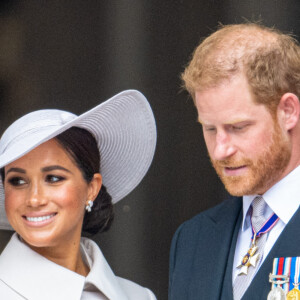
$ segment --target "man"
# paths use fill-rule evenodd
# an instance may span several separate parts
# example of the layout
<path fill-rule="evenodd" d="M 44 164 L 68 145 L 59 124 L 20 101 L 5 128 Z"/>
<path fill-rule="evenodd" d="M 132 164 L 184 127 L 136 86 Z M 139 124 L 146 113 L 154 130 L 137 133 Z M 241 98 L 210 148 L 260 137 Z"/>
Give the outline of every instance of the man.
<path fill-rule="evenodd" d="M 200 299 L 267 299 L 271 286 L 268 275 L 272 273 L 278 276 L 271 276 L 273 290 L 268 299 L 285 299 L 287 293 L 300 283 L 299 272 L 299 259 L 293 266 L 291 257 L 300 256 L 300 213 L 298 209 L 300 201 L 300 102 L 300 46 L 294 39 L 275 30 L 255 24 L 226 25 L 203 41 L 196 49 L 190 63 L 183 73 L 183 79 L 186 88 L 193 98 L 203 130 L 203 134 L 212 164 L 229 193 L 235 196 L 215 207 L 202 213 L 181 225 L 174 236 L 171 248 L 170 259 L 169 300 Z M 274 267 L 280 256 L 289 268 L 280 268 Z M 294 289 L 289 295 L 298 291 Z"/>

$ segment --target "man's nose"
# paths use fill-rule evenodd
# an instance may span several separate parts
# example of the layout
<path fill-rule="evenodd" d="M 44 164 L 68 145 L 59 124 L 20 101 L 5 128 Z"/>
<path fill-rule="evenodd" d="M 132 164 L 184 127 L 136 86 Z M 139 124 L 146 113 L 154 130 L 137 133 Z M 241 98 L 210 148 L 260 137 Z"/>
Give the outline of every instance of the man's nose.
<path fill-rule="evenodd" d="M 233 143 L 231 139 L 230 135 L 225 132 L 221 132 L 216 134 L 216 141 L 214 151 L 214 159 L 217 160 L 223 160 L 228 158 L 233 155 L 236 151 L 236 148 Z"/>

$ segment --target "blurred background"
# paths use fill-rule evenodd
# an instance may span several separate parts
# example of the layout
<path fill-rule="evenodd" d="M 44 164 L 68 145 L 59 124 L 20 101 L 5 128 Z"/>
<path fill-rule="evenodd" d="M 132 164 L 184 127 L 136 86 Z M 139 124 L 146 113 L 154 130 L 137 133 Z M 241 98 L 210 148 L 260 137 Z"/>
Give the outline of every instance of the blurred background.
<path fill-rule="evenodd" d="M 196 214 L 220 202 L 226 194 L 209 162 L 193 102 L 181 88 L 180 74 L 200 40 L 216 29 L 219 23 L 227 24 L 261 20 L 262 24 L 275 27 L 285 32 L 291 32 L 300 38 L 300 0 L 175 0 L 171 1 L 143 0 L 101 0 L 69 0 L 35 1 L 1 0 L 0 5 L 0 134 L 13 121 L 30 111 L 43 108 L 59 108 L 80 114 L 124 89 L 139 89 L 148 99 L 156 116 L 158 135 L 157 150 L 150 170 L 140 185 L 129 195 L 115 206 L 115 220 L 110 232 L 96 235 L 93 239 L 98 243 L 116 274 L 148 287 L 161 299 L 167 299 L 169 249 L 172 236 L 179 225 Z M 0 231 L 0 252 L 4 247 L 12 233 L 7 231 Z"/>

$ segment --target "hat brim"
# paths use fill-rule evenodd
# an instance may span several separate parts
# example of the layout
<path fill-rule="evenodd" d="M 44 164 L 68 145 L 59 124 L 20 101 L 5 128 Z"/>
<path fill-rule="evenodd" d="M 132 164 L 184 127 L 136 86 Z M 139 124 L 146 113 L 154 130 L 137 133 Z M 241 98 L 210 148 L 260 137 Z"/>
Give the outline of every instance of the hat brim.
<path fill-rule="evenodd" d="M 156 145 L 156 128 L 154 116 L 150 106 L 144 95 L 135 90 L 128 90 L 120 93 L 79 116 L 71 115 L 67 115 L 67 122 L 58 126 L 51 126 L 44 132 L 38 130 L 30 136 L 30 139 L 22 138 L 18 141 L 18 145 L 11 148 L 0 155 L 0 168 L 10 163 L 23 156 L 41 144 L 53 138 L 71 127 L 80 127 L 85 129 L 92 133 L 97 141 L 100 153 L 101 161 L 100 172 L 103 178 L 103 183 L 112 197 L 113 203 L 116 203 L 127 195 L 138 185 L 145 175 L 149 168 L 153 159 Z M 4 203 L 4 193 L 2 181 L 0 181 L 0 229 L 12 229 L 6 217 Z M 43 110 L 45 113 L 51 110 Z"/>

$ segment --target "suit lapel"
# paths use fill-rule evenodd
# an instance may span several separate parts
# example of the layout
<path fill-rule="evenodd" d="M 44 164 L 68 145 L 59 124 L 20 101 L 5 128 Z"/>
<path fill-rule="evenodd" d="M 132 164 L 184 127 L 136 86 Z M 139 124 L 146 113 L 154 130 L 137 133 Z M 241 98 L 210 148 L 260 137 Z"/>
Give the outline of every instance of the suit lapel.
<path fill-rule="evenodd" d="M 300 210 L 299 208 L 279 237 L 271 250 L 262 265 L 260 269 L 252 281 L 243 298 L 243 300 L 263 299 L 267 299 L 267 296 L 271 288 L 271 285 L 268 280 L 268 276 L 272 271 L 273 259 L 277 257 L 287 257 L 300 256 Z"/>
<path fill-rule="evenodd" d="M 233 255 L 231 255 L 232 244 L 235 249 L 237 234 L 241 218 L 241 214 L 242 202 L 241 198 L 232 198 L 219 206 L 219 210 L 209 210 L 205 215 L 207 219 L 206 228 L 202 230 L 199 243 L 202 241 L 209 241 L 209 245 L 204 246 L 199 244 L 198 251 L 196 251 L 194 269 L 192 273 L 194 276 L 190 288 L 191 294 L 189 299 L 194 299 L 191 295 L 196 295 L 201 296 L 201 299 L 220 299 L 223 287 L 225 276 L 230 278 L 230 281 L 225 287 L 231 296 L 226 299 L 232 299 L 232 274 L 232 267 Z M 207 270 L 206 274 L 200 273 L 199 275 L 199 270 Z M 207 251 L 202 251 L 204 247 Z"/>

